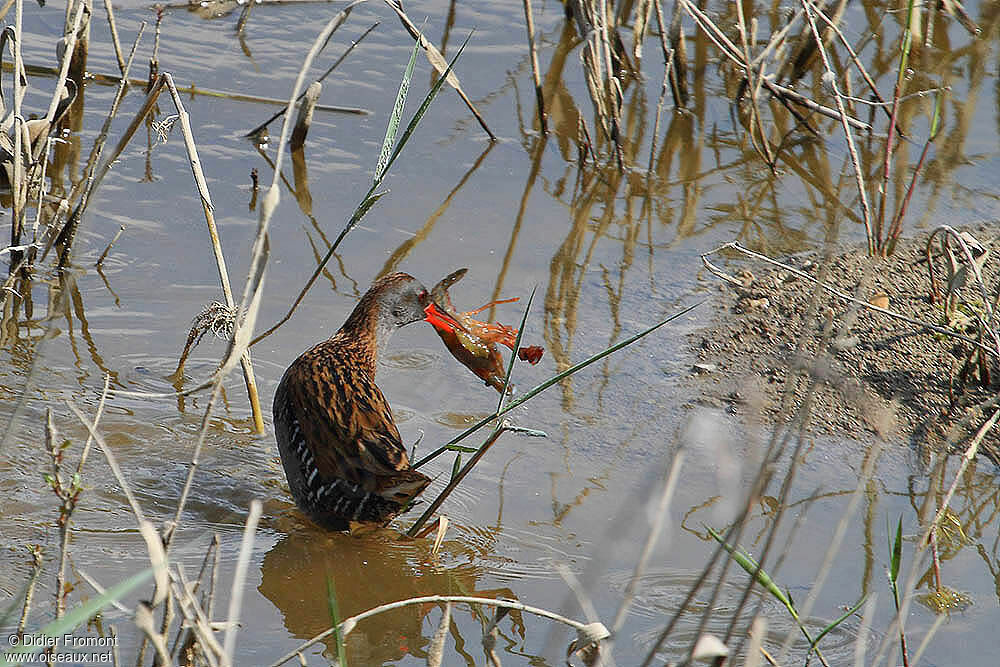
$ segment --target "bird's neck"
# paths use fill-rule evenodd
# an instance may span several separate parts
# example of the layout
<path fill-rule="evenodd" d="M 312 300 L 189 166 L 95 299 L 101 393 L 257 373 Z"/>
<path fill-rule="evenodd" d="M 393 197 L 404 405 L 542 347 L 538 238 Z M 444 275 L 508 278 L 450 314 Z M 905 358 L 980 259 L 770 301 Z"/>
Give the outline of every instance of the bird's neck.
<path fill-rule="evenodd" d="M 353 358 L 362 363 L 373 379 L 375 375 L 377 359 L 382 353 L 396 327 L 384 316 L 377 300 L 368 292 L 362 299 L 334 337 L 341 346 L 351 350 Z"/>

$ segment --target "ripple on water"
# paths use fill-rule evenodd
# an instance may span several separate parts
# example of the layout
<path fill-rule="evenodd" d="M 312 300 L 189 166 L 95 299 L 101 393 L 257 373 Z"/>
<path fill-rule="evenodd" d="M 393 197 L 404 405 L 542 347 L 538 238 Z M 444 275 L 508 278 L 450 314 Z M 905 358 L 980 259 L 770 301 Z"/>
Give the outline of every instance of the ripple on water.
<path fill-rule="evenodd" d="M 432 366 L 438 360 L 438 355 L 428 350 L 420 348 L 393 352 L 383 356 L 379 362 L 389 367 L 398 369 L 423 370 Z"/>
<path fill-rule="evenodd" d="M 453 412 L 437 412 L 432 415 L 433 421 L 444 426 L 459 429 L 464 429 L 477 423 L 490 415 L 486 414 L 469 414 Z"/>
<path fill-rule="evenodd" d="M 698 572 L 649 572 L 641 578 L 630 614 L 654 621 L 653 625 L 633 633 L 631 638 L 638 645 L 649 647 L 655 642 L 662 628 L 663 619 L 671 617 L 682 604 L 690 589 L 696 584 Z M 772 597 L 766 596 L 760 609 L 761 616 L 767 620 L 767 646 L 780 646 L 790 633 L 795 638 L 786 664 L 803 664 L 808 650 L 808 644 L 782 604 Z M 689 613 L 684 616 L 672 635 L 661 647 L 659 655 L 673 659 L 681 655 L 696 639 L 698 623 L 708 604 L 712 588 L 704 587 L 689 605 Z M 852 617 L 839 625 L 824 636 L 820 648 L 829 664 L 850 664 L 853 660 L 860 619 Z M 743 586 L 727 583 L 720 592 L 704 632 L 724 637 L 744 591 Z M 741 612 L 741 627 L 749 627 L 761 601 L 759 595 L 748 601 Z M 631 573 L 623 570 L 608 575 L 609 585 L 620 594 L 627 586 Z M 803 618 L 803 624 L 815 637 L 836 618 Z M 869 649 L 880 640 L 877 636 L 869 635 Z"/>

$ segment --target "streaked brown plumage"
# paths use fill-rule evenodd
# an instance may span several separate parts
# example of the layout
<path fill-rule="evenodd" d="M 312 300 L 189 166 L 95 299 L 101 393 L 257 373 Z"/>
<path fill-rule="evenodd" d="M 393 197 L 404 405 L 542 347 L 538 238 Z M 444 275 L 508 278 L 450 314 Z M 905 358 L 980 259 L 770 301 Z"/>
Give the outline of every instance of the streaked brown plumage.
<path fill-rule="evenodd" d="M 336 334 L 300 355 L 286 370 L 276 392 L 273 407 L 275 433 L 285 473 L 298 506 L 316 523 L 333 530 L 347 530 L 351 521 L 385 524 L 423 490 L 431 480 L 411 467 L 389 406 L 375 382 L 377 356 L 395 329 L 420 320 L 441 321 L 443 317 L 420 282 L 407 274 L 397 272 L 375 282 Z"/>

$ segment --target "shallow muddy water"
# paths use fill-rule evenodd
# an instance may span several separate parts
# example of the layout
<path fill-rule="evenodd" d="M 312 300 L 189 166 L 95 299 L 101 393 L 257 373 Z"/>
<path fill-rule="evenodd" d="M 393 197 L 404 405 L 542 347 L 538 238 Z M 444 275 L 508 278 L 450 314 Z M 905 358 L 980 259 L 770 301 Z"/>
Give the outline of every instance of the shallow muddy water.
<path fill-rule="evenodd" d="M 667 96 L 650 175 L 646 170 L 663 66 L 655 39 L 646 40 L 645 78 L 626 87 L 623 116 L 631 168 L 619 176 L 615 169 L 578 168 L 578 118 L 597 133 L 579 59 L 579 40 L 557 1 L 535 4 L 541 67 L 553 135 L 546 141 L 535 130 L 534 94 L 520 2 L 408 2 L 407 13 L 451 55 L 472 28 L 476 30 L 456 69 L 464 87 L 500 140 L 493 145 L 454 92 L 445 88 L 383 184 L 389 191 L 350 235 L 290 321 L 252 349 L 256 378 L 266 407 L 288 362 L 336 330 L 369 284 L 382 272 L 405 270 L 430 285 L 455 268 L 471 267 L 451 295 L 462 310 L 538 288 L 524 338 L 547 348 L 539 366 L 517 365 L 514 378 L 521 391 L 717 290 L 698 255 L 734 238 L 773 256 L 864 239 L 840 126 L 819 120 L 822 140 L 791 135 L 775 178 L 756 155 L 732 111 L 714 50 L 686 23 L 694 74 L 690 112 L 675 113 Z M 268 664 L 330 625 L 326 579 L 334 580 L 342 617 L 394 600 L 439 593 L 505 597 L 582 619 L 587 616 L 558 572 L 560 563 L 576 573 L 601 619 L 611 624 L 648 530 L 647 507 L 673 453 L 685 445 L 684 465 L 666 529 L 615 646 L 617 664 L 639 664 L 715 548 L 704 526 L 725 527 L 748 484 L 764 427 L 731 422 L 684 390 L 692 360 L 686 339 L 711 314 L 707 305 L 552 388 L 512 413 L 516 424 L 546 431 L 546 439 L 507 434 L 441 508 L 453 524 L 437 557 L 425 541 L 399 543 L 388 532 L 360 537 L 324 533 L 302 520 L 286 489 L 272 434 L 254 435 L 242 379 L 233 373 L 212 423 L 172 554 L 193 577 L 214 532 L 221 539 L 223 590 L 229 587 L 249 505 L 256 498 L 265 505 L 246 584 L 236 664 Z M 30 572 L 25 545 L 43 544 L 48 562 L 31 618 L 36 628 L 49 619 L 59 536 L 56 500 L 43 481 L 45 411 L 49 407 L 74 463 L 87 434 L 65 401 L 94 414 L 107 373 L 115 390 L 166 393 L 192 317 L 222 293 L 180 133 L 176 125 L 161 138 L 143 127 L 100 187 L 79 231 L 67 307 L 43 320 L 52 288 L 36 282 L 35 317 L 1 353 L 0 393 L 5 424 L 24 392 L 28 397 L 0 459 L 0 597 L 17 594 Z M 305 149 L 305 174 L 286 161 L 282 198 L 270 231 L 271 256 L 257 330 L 280 319 L 370 185 L 389 112 L 413 43 L 386 5 L 372 2 L 355 10 L 314 69 L 317 73 L 376 20 L 382 23 L 325 83 L 320 103 L 364 108 L 363 116 L 317 111 Z M 950 85 L 942 131 L 912 202 L 905 233 L 999 217 L 996 6 L 972 2 L 966 9 L 983 30 L 975 40 L 951 20 L 937 26 L 951 50 L 927 48 L 914 58 L 913 86 Z M 255 6 L 242 39 L 234 31 L 237 13 L 167 9 L 158 60 L 180 86 L 285 99 L 311 40 L 340 4 L 295 3 Z M 873 655 L 894 614 L 886 576 L 888 527 L 902 515 L 904 537 L 920 534 L 917 508 L 952 480 L 930 480 L 924 462 L 902 440 L 887 443 L 813 612 L 818 629 L 866 594 L 878 594 L 868 651 Z M 943 555 L 943 582 L 972 596 L 973 606 L 951 615 L 931 641 L 922 664 L 992 664 L 999 652 L 997 470 L 981 462 L 963 476 L 952 506 L 968 538 Z M 498 395 L 453 361 L 431 328 L 417 323 L 396 334 L 377 374 L 407 444 L 424 434 L 417 455 L 427 453 L 494 409 Z M 275 140 L 261 152 L 242 135 L 277 110 L 271 105 L 185 94 L 235 291 L 241 291 L 256 225 L 250 171 L 270 183 Z M 111 395 L 99 426 L 147 516 L 158 524 L 173 518 L 207 397 L 145 398 Z M 865 463 L 866 444 L 814 439 L 804 451 L 778 538 L 785 555 L 774 578 L 798 601 L 806 597 Z M 149 565 L 145 547 L 123 493 L 97 450 L 87 460 L 71 545 L 72 566 L 107 586 Z M 347 639 L 349 664 L 422 664 L 441 608 L 416 605 L 365 621 Z M 527 615 L 503 619 L 497 647 L 504 664 L 560 664 L 571 636 L 564 628 Z M 93 81 L 84 90 L 82 127 L 68 138 L 52 192 L 78 179 L 115 90 Z M 24 59 L 51 67 L 65 6 L 25 7 Z M 456 606 L 444 664 L 485 664 L 479 638 L 490 614 Z M 930 102 L 913 103 L 907 122 L 914 142 L 902 149 L 889 187 L 900 193 L 922 148 Z M 899 20 L 890 15 L 867 48 L 881 55 L 873 69 L 884 91 L 892 90 Z M 107 75 L 117 71 L 102 9 L 97 9 L 88 68 Z M 854 617 L 820 644 L 832 665 L 853 660 L 859 620 Z M 187 386 L 212 374 L 224 346 L 206 337 L 187 365 Z M 736 571 L 713 604 L 718 613 L 707 630 L 723 632 L 746 578 Z M 129 44 L 151 9 L 131 0 L 115 9 L 122 41 Z M 141 638 L 127 615 L 110 608 L 103 617 L 121 633 L 120 652 L 128 664 Z M 765 502 L 752 513 L 742 544 L 756 554 L 775 511 Z M 762 606 L 775 647 L 794 628 L 780 604 L 768 597 Z M 850 5 L 848 37 L 859 40 L 885 7 Z M 935 620 L 933 612 L 915 603 L 906 623 L 916 645 Z M 430 499 L 446 484 L 453 462 L 450 454 L 428 465 Z M 432 75 L 419 54 L 406 117 L 415 110 Z M 692 613 L 660 657 L 678 659 L 697 626 Z M 43 112 L 53 80 L 34 75 L 26 107 Z M 112 143 L 143 101 L 133 86 L 112 129 Z M 326 664 L 337 654 L 332 641 L 306 650 L 309 664 Z M 148 31 L 132 74 L 144 78 L 153 36 Z M 98 273 L 93 264 L 122 224 L 126 229 Z M 522 306 L 498 306 L 497 318 L 516 325 Z M 94 594 L 72 571 L 73 603 Z M 710 603 L 707 590 L 691 604 L 696 613 Z M 903 548 L 904 573 L 915 545 L 909 538 Z M 175 112 L 163 95 L 157 120 Z M 215 605 L 222 621 L 228 592 Z"/>

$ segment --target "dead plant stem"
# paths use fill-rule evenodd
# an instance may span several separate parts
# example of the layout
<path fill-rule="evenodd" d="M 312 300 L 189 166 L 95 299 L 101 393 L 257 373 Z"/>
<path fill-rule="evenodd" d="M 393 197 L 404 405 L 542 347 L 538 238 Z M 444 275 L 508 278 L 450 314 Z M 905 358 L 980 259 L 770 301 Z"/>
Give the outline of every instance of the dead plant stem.
<path fill-rule="evenodd" d="M 164 73 L 164 78 L 178 113 L 185 145 L 192 173 L 200 198 L 209 233 L 211 244 L 215 258 L 223 293 L 227 307 L 234 310 L 235 304 L 219 235 L 214 216 L 214 208 L 198 155 L 189 116 L 177 91 L 170 74 Z M 251 407 L 255 432 L 264 434 L 265 430 L 263 415 L 249 350 L 242 355 L 240 362 Z"/>

